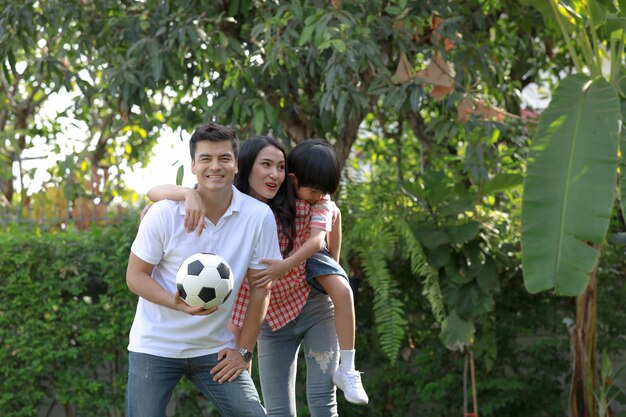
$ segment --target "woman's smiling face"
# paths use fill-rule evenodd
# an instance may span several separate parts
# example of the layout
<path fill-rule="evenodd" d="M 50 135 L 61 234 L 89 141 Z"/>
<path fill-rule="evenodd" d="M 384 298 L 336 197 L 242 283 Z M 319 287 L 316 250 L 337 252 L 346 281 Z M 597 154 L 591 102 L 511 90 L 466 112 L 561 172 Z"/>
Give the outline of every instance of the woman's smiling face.
<path fill-rule="evenodd" d="M 250 188 L 249 192 L 251 196 L 263 202 L 267 202 L 275 197 L 286 176 L 285 167 L 285 157 L 281 150 L 269 144 L 261 150 L 256 158 L 248 180 Z"/>

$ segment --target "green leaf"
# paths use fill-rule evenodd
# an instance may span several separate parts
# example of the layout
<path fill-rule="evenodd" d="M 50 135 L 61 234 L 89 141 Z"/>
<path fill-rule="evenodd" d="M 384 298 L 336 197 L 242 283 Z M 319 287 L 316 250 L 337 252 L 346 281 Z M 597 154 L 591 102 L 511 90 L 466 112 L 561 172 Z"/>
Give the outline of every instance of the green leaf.
<path fill-rule="evenodd" d="M 474 326 L 471 322 L 461 319 L 454 309 L 442 324 L 442 330 L 439 337 L 442 342 L 448 349 L 456 351 L 457 350 L 461 350 L 465 347 L 471 344 L 475 330 Z"/>
<path fill-rule="evenodd" d="M 605 23 L 607 16 L 607 10 L 596 0 L 587 0 L 590 13 L 592 19 L 595 27 L 597 27 Z"/>
<path fill-rule="evenodd" d="M 619 187 L 620 195 L 620 206 L 622 213 L 622 215 L 626 215 L 626 147 L 626 129 L 622 128 L 620 139 L 620 154 L 621 152 L 620 165 Z M 621 101 L 621 106 L 622 126 L 626 120 L 626 101 Z"/>
<path fill-rule="evenodd" d="M 484 185 L 483 190 L 483 194 L 489 194 L 506 190 L 512 188 L 516 187 L 522 184 L 523 180 L 522 175 L 518 174 L 508 174 L 504 173 L 497 175 Z"/>
<path fill-rule="evenodd" d="M 386 13 L 387 13 L 394 16 L 398 15 L 402 11 L 400 7 L 394 6 L 388 6 L 384 9 Z"/>
<path fill-rule="evenodd" d="M 336 50 L 340 53 L 344 53 L 346 50 L 346 46 L 344 41 L 340 39 L 335 39 L 331 41 L 331 43 L 335 50 Z"/>
<path fill-rule="evenodd" d="M 345 106 L 347 102 L 348 95 L 346 94 L 341 94 L 336 107 L 336 116 L 339 121 L 343 118 Z"/>
<path fill-rule="evenodd" d="M 262 134 L 264 126 L 265 116 L 263 109 L 264 108 L 256 107 L 255 106 L 255 110 L 253 118 L 253 124 L 255 133 L 258 135 Z"/>
<path fill-rule="evenodd" d="M 586 75 L 573 75 L 564 79 L 556 91 L 549 106 L 542 114 L 536 135 L 530 152 L 522 204 L 522 259 L 525 284 L 528 291 L 534 293 L 554 288 L 557 294 L 574 296 L 582 293 L 588 282 L 589 275 L 598 260 L 599 252 L 593 245 L 598 245 L 604 240 L 608 227 L 613 202 L 616 177 L 620 109 L 617 92 L 608 82 L 601 78 L 591 81 Z"/>
<path fill-rule="evenodd" d="M 293 14 L 298 20 L 302 20 L 303 14 L 303 10 L 301 5 L 299 1 L 297 0 L 296 1 L 292 1 L 290 4 L 291 10 Z"/>
<path fill-rule="evenodd" d="M 524 6 L 531 6 L 537 9 L 543 16 L 545 24 L 553 28 L 558 28 L 555 16 L 551 6 L 549 2 L 544 0 L 521 0 L 521 4 Z M 576 27 L 569 18 L 561 19 L 566 26 L 568 30 L 574 30 Z"/>
<path fill-rule="evenodd" d="M 496 292 L 500 290 L 500 281 L 499 281 L 495 263 L 491 260 L 487 260 L 485 264 L 481 270 L 477 274 L 477 283 L 481 290 L 487 293 L 491 293 Z"/>
<path fill-rule="evenodd" d="M 149 39 L 147 42 L 148 50 L 151 57 L 155 57 L 158 56 L 159 52 L 159 47 L 158 42 L 154 39 Z"/>
<path fill-rule="evenodd" d="M 315 23 L 310 25 L 306 26 L 302 32 L 298 43 L 299 46 L 302 46 L 310 41 L 313 33 L 316 27 Z"/>
<path fill-rule="evenodd" d="M 434 249 L 441 245 L 449 243 L 449 239 L 447 235 L 443 232 L 437 229 L 431 224 L 428 223 L 415 226 L 414 231 L 415 235 L 424 246 L 429 249 Z"/>
<path fill-rule="evenodd" d="M 472 221 L 458 225 L 451 226 L 447 226 L 443 228 L 444 232 L 449 238 L 449 242 L 454 244 L 458 244 L 466 242 L 473 239 L 477 236 L 479 229 L 479 223 Z"/>
<path fill-rule="evenodd" d="M 404 339 L 406 326 L 405 309 L 398 288 L 398 282 L 392 275 L 388 269 L 384 250 L 390 246 L 396 237 L 380 224 L 362 224 L 364 237 L 372 239 L 359 248 L 359 254 L 363 262 L 363 267 L 370 285 L 374 290 L 374 298 L 373 307 L 376 329 L 379 335 L 379 340 L 382 350 L 390 360 L 395 360 Z"/>
<path fill-rule="evenodd" d="M 316 44 L 316 46 L 320 51 L 329 48 L 332 44 L 330 39 L 327 39 L 318 44 Z"/>
<path fill-rule="evenodd" d="M 429 253 L 428 257 L 428 261 L 434 268 L 438 268 L 442 267 L 446 265 L 450 262 L 451 255 L 449 247 L 446 245 L 441 245 Z"/>
<path fill-rule="evenodd" d="M 475 197 L 465 190 L 460 189 L 457 187 L 454 191 L 448 190 L 451 194 L 449 199 L 442 203 L 439 207 L 439 213 L 448 216 L 456 216 L 467 211 L 471 211 L 475 209 Z"/>
<path fill-rule="evenodd" d="M 606 38 L 612 39 L 618 41 L 622 39 L 626 30 L 626 18 L 624 17 L 613 15 L 609 15 L 606 20 L 606 24 L 603 29 L 604 33 L 609 36 Z"/>
<path fill-rule="evenodd" d="M 494 306 L 494 301 L 492 297 L 481 290 L 479 286 L 475 283 L 471 283 L 464 285 L 459 289 L 458 300 L 456 307 L 459 317 L 470 319 L 478 317 L 482 314 L 493 310 Z"/>
<path fill-rule="evenodd" d="M 278 117 L 278 113 L 276 109 L 271 105 L 267 104 L 264 106 L 265 116 L 269 123 L 273 124 L 277 123 Z"/>
<path fill-rule="evenodd" d="M 182 165 L 178 167 L 176 178 L 176 184 L 180 186 L 182 183 L 184 175 L 184 166 Z"/>
<path fill-rule="evenodd" d="M 162 70 L 163 68 L 162 61 L 158 57 L 155 57 L 150 60 L 153 76 L 156 82 L 157 81 L 161 79 Z"/>
<path fill-rule="evenodd" d="M 135 85 L 136 86 L 140 86 L 139 80 L 137 79 L 135 75 L 131 72 L 126 71 L 123 75 L 124 80 L 131 84 Z"/>
<path fill-rule="evenodd" d="M 474 277 L 471 275 L 466 273 L 462 269 L 461 271 L 457 271 L 453 264 L 448 263 L 445 267 L 446 274 L 445 278 L 450 280 L 450 281 L 460 285 L 466 284 L 474 280 Z"/>
<path fill-rule="evenodd" d="M 238 12 L 240 8 L 240 1 L 238 0 L 232 0 L 229 2 L 228 11 L 228 16 L 235 16 Z"/>

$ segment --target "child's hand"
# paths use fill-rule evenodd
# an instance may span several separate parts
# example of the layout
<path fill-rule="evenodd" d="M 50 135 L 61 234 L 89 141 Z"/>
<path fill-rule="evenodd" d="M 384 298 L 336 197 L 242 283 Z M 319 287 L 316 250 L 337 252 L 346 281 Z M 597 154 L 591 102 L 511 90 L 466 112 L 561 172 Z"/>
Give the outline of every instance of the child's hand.
<path fill-rule="evenodd" d="M 196 229 L 199 237 L 205 227 L 205 210 L 204 205 L 198 193 L 194 190 L 190 190 L 186 195 L 185 206 L 184 229 L 189 233 Z"/>
<path fill-rule="evenodd" d="M 271 282 L 280 278 L 288 271 L 288 266 L 284 260 L 264 259 L 260 262 L 270 265 L 265 269 L 260 271 L 250 276 L 254 281 L 254 285 L 258 287 L 262 287 L 270 284 Z"/>

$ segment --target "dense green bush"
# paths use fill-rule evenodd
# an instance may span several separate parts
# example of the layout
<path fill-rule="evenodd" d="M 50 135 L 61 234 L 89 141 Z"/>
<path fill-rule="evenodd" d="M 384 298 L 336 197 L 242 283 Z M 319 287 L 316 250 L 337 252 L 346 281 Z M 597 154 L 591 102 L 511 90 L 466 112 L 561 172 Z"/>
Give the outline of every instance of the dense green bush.
<path fill-rule="evenodd" d="M 4 417 L 36 417 L 56 406 L 65 410 L 67 416 L 98 417 L 124 415 L 127 372 L 127 356 L 128 334 L 134 315 L 137 297 L 128 290 L 125 281 L 127 261 L 136 231 L 138 215 L 134 213 L 120 223 L 86 231 L 45 232 L 15 229 L 10 233 L 0 234 L 0 338 L 2 345 L 0 352 L 0 414 Z M 176 390 L 169 407 L 178 417 L 212 415 L 214 409 L 197 395 L 197 391 L 189 382 L 183 382 Z"/>
<path fill-rule="evenodd" d="M 502 279 L 502 289 L 496 297 L 495 308 L 491 317 L 478 324 L 477 344 L 472 347 L 475 357 L 479 415 L 516 417 L 531 416 L 560 417 L 565 413 L 568 394 L 569 352 L 567 330 L 561 319 L 571 316 L 570 300 L 544 295 L 530 296 L 523 287 L 518 270 L 511 277 Z M 407 338 L 396 362 L 391 364 L 377 346 L 373 314 L 370 307 L 374 290 L 364 283 L 360 285 L 358 297 L 357 365 L 364 373 L 363 380 L 370 397 L 370 407 L 360 407 L 340 402 L 345 415 L 361 417 L 370 416 L 384 416 L 405 417 L 417 415 L 454 417 L 462 414 L 464 354 L 445 349 L 439 338 L 439 329 L 433 317 L 428 303 L 406 265 L 398 263 L 392 273 L 403 291 L 407 332 Z"/>
<path fill-rule="evenodd" d="M 134 313 L 136 298 L 125 286 L 125 271 L 131 242 L 135 232 L 136 222 L 126 221 L 120 224 L 83 232 L 40 233 L 16 230 L 11 235 L 3 234 L 0 243 L 0 338 L 3 342 L 0 352 L 0 408 L 2 415 L 8 417 L 35 416 L 40 408 L 46 409 L 56 405 L 73 410 L 76 415 L 102 417 L 123 409 L 127 358 L 126 350 L 128 332 Z"/>
<path fill-rule="evenodd" d="M 0 235 L 0 252 L 0 414 L 4 417 L 35 417 L 55 406 L 68 410 L 68 416 L 123 416 L 127 358 L 127 336 L 135 310 L 136 298 L 125 286 L 125 270 L 130 246 L 136 230 L 136 218 L 119 224 L 83 232 L 34 233 L 21 231 Z M 477 343 L 474 347 L 479 407 L 481 416 L 561 416 L 566 408 L 569 376 L 568 340 L 563 318 L 573 318 L 573 300 L 547 295 L 529 295 L 523 287 L 519 269 L 514 268 L 501 277 L 501 289 L 495 296 L 494 311 L 477 324 Z M 339 392 L 340 416 L 457 416 L 462 409 L 464 356 L 460 353 L 446 350 L 439 339 L 439 328 L 420 286 L 403 260 L 399 256 L 396 262 L 390 262 L 392 274 L 402 292 L 407 331 L 398 360 L 392 364 L 379 346 L 372 305 L 375 289 L 365 280 L 358 281 L 357 302 L 357 367 L 365 372 L 363 379 L 370 396 L 370 404 L 366 407 L 347 404 Z M 599 321 L 600 346 L 614 353 L 621 348 L 626 326 L 620 307 L 623 297 L 623 248 L 614 245 L 607 253 L 603 261 Z M 170 413 L 178 417 L 207 417 L 217 415 L 212 407 L 189 382 L 182 382 L 173 396 Z M 305 369 L 301 360 L 298 381 L 299 416 L 308 416 L 304 389 Z"/>

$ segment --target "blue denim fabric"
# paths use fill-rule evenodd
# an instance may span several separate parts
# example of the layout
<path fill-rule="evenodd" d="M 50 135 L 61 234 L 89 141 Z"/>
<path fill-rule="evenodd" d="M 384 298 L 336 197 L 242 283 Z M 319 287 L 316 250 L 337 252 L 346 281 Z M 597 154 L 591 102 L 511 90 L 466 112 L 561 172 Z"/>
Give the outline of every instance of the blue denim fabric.
<path fill-rule="evenodd" d="M 310 295 L 300 315 L 296 319 L 273 333 L 265 322 L 258 340 L 258 356 L 262 393 L 268 416 L 273 417 L 296 417 L 295 385 L 298 353 L 302 344 L 307 367 L 306 385 L 308 406 L 312 417 L 337 417 L 336 388 L 331 380 L 338 365 L 338 344 L 334 322 L 334 306 L 328 296 L 312 290 Z"/>
<path fill-rule="evenodd" d="M 127 389 L 127 417 L 165 417 L 166 408 L 173 389 L 183 376 L 188 377 L 193 383 L 216 407 L 222 417 L 263 417 L 267 415 L 260 403 L 257 391 L 248 372 L 244 371 L 237 380 L 220 384 L 214 381 L 210 371 L 217 363 L 217 354 L 185 359 L 168 358 L 133 352 L 129 352 L 129 371 Z"/>
<path fill-rule="evenodd" d="M 306 260 L 306 273 L 307 281 L 311 287 L 324 294 L 327 294 L 317 280 L 317 277 L 327 275 L 339 275 L 349 282 L 347 274 L 343 268 L 330 254 L 327 248 L 325 247 Z"/>

